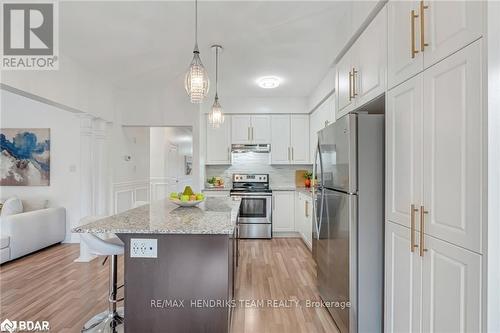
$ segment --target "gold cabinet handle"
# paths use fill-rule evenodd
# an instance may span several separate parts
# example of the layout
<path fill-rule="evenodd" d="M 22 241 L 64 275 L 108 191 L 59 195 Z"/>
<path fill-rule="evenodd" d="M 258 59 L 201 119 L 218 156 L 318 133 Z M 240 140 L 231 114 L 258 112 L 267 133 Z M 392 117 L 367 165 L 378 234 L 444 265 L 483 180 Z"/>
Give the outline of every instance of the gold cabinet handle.
<path fill-rule="evenodd" d="M 416 206 L 413 204 L 411 204 L 410 211 L 411 231 L 411 235 L 410 233 L 411 238 L 410 249 L 411 252 L 414 252 L 414 249 L 418 247 L 417 243 L 416 245 L 415 242 L 415 213 L 418 212 L 418 209 L 414 207 Z"/>
<path fill-rule="evenodd" d="M 293 162 L 294 158 L 294 149 L 295 148 L 291 147 L 291 159 Z"/>
<path fill-rule="evenodd" d="M 416 50 L 415 39 L 415 19 L 418 18 L 419 15 L 415 13 L 415 10 L 412 10 L 410 15 L 411 23 L 411 57 L 415 59 L 415 55 L 420 51 Z"/>
<path fill-rule="evenodd" d="M 351 82 L 353 75 L 349 70 L 349 100 L 350 102 L 353 98 L 352 93 L 352 80 Z"/>
<path fill-rule="evenodd" d="M 290 147 L 288 147 L 287 156 L 288 161 L 290 161 Z"/>
<path fill-rule="evenodd" d="M 427 212 L 422 205 L 420 208 L 420 256 L 422 257 L 424 256 L 424 252 L 428 251 L 427 250 L 424 245 L 425 222 L 425 214 L 428 214 L 428 210 Z"/>
<path fill-rule="evenodd" d="M 355 82 L 356 78 L 356 74 L 358 74 L 358 72 L 353 66 L 352 73 L 353 73 L 352 76 L 352 89 L 353 93 L 352 94 L 353 98 L 357 96 L 358 95 L 356 91 L 356 87 Z"/>
<path fill-rule="evenodd" d="M 423 53 L 425 46 L 429 46 L 429 44 L 425 43 L 425 17 L 424 10 L 429 8 L 428 7 L 428 6 L 424 4 L 424 1 L 420 1 L 420 47 L 421 45 L 420 49 Z"/>
<path fill-rule="evenodd" d="M 251 139 L 253 142 L 254 138 L 254 128 L 252 125 L 251 130 Z"/>
<path fill-rule="evenodd" d="M 249 142 L 250 140 L 250 127 L 247 127 L 247 138 Z"/>

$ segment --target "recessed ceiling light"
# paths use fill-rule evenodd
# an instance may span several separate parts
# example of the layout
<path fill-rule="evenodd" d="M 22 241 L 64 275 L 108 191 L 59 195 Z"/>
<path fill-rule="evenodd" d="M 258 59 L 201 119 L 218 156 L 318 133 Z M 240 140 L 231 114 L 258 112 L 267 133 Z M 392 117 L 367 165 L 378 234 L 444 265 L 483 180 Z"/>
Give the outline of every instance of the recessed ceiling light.
<path fill-rule="evenodd" d="M 275 88 L 279 86 L 281 82 L 281 79 L 275 76 L 264 76 L 266 77 L 262 77 L 257 80 L 257 85 L 258 83 L 259 87 L 266 89 L 270 89 Z"/>

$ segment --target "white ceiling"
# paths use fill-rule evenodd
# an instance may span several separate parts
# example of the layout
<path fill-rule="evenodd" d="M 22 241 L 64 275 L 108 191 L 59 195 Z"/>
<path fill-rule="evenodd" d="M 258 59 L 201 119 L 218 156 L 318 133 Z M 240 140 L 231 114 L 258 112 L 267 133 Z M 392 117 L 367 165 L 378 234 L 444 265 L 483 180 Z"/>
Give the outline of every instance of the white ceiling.
<path fill-rule="evenodd" d="M 209 45 L 221 43 L 224 49 L 221 55 L 219 92 L 221 96 L 235 97 L 242 96 L 289 96 L 300 97 L 309 95 L 324 75 L 340 48 L 335 43 L 336 24 L 347 11 L 346 2 L 316 2 L 310 1 L 296 2 L 233 1 L 213 2 L 199 2 L 199 41 L 202 59 L 209 71 L 213 92 L 214 84 L 214 54 Z M 118 87 L 153 85 L 168 85 L 176 81 L 182 84 L 184 74 L 192 58 L 194 26 L 194 2 L 178 2 L 120 1 L 104 2 L 73 1 L 60 3 L 60 50 L 86 67 L 103 75 Z M 266 90 L 258 87 L 254 81 L 262 75 L 276 75 L 284 80 L 278 89 Z"/>

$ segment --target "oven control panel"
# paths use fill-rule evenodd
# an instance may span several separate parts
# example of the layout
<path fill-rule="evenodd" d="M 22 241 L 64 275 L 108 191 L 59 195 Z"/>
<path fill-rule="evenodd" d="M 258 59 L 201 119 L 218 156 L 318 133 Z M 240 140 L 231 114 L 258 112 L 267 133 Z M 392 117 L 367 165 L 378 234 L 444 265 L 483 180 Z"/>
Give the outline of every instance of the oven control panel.
<path fill-rule="evenodd" d="M 263 183 L 267 183 L 269 175 L 267 174 L 233 174 L 233 182 L 244 182 Z"/>

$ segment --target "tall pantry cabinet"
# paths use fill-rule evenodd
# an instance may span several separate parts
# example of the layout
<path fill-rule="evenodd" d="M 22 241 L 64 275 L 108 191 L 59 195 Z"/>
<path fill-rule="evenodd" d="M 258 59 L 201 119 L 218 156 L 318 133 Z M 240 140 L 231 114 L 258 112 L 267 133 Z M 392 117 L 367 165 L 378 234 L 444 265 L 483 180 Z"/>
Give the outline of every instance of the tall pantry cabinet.
<path fill-rule="evenodd" d="M 486 116 L 484 104 L 484 47 L 482 38 L 483 2 L 412 2 L 390 1 L 388 5 L 388 91 L 386 95 L 386 229 L 385 256 L 385 332 L 479 332 L 484 330 L 483 321 L 482 269 L 483 261 L 483 227 L 486 214 Z"/>

